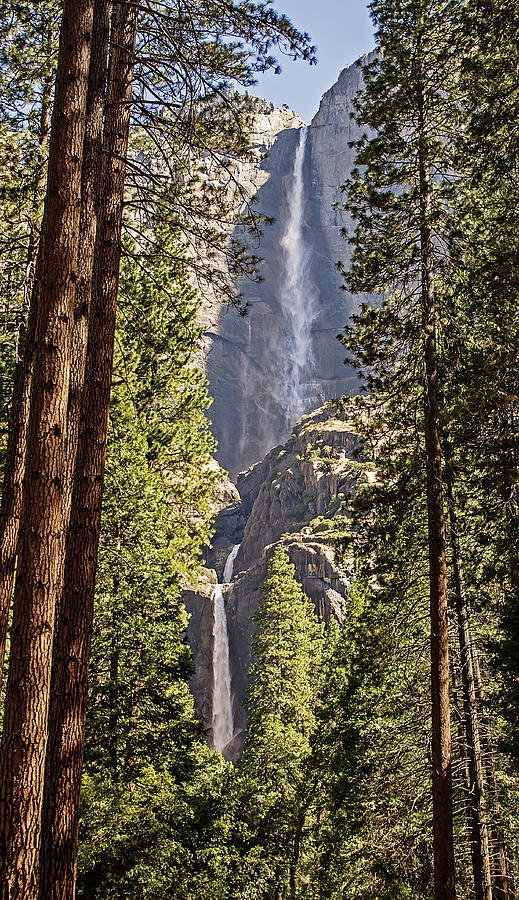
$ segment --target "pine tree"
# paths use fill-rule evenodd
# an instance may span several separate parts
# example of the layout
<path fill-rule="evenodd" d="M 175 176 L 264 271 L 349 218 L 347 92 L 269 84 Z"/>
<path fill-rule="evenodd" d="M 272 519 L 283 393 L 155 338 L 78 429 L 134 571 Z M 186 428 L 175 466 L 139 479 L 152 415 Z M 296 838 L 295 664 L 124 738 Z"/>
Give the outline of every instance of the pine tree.
<path fill-rule="evenodd" d="M 188 109 L 187 122 L 194 122 L 191 112 L 216 92 L 222 93 L 226 78 L 248 79 L 253 69 L 270 67 L 275 61 L 268 51 L 273 44 L 282 44 L 290 54 L 313 56 L 307 45 L 307 36 L 299 34 L 285 18 L 272 13 L 262 4 L 207 4 L 199 16 L 193 17 L 191 7 L 150 6 L 143 10 L 130 4 L 113 4 L 112 53 L 107 104 L 105 108 L 105 151 L 100 168 L 100 187 L 105 199 L 97 229 L 96 251 L 93 267 L 85 263 L 81 278 L 87 288 L 92 272 L 93 300 L 89 329 L 90 352 L 88 359 L 83 411 L 83 435 L 90 444 L 86 450 L 82 442 L 78 467 L 80 481 L 93 487 L 87 502 L 81 503 L 80 516 L 86 526 L 81 534 L 77 524 L 78 490 L 73 498 L 71 491 L 75 452 L 75 436 L 78 432 L 78 398 L 82 388 L 82 365 L 80 351 L 72 361 L 73 313 L 78 313 L 84 324 L 84 304 L 73 310 L 73 277 L 66 283 L 64 292 L 58 291 L 64 304 L 56 321 L 57 333 L 44 348 L 41 340 L 43 325 L 37 320 L 35 330 L 35 356 L 37 379 L 31 381 L 31 409 L 27 435 L 28 461 L 25 477 L 27 521 L 20 544 L 19 577 L 15 592 L 14 625 L 5 725 L 6 737 L 15 725 L 11 706 L 13 685 L 24 678 L 24 671 L 36 661 L 32 648 L 19 652 L 18 629 L 24 634 L 33 613 L 19 615 L 22 597 L 30 594 L 35 618 L 43 615 L 45 636 L 41 669 L 43 680 L 39 693 L 43 714 L 31 716 L 31 723 L 37 723 L 37 740 L 28 742 L 31 748 L 24 765 L 31 766 L 30 756 L 35 748 L 39 753 L 35 774 L 37 795 L 34 821 L 35 833 L 30 839 L 33 855 L 37 853 L 39 841 L 40 767 L 42 749 L 45 745 L 48 685 L 47 674 L 52 643 L 56 604 L 62 588 L 63 551 L 71 501 L 74 547 L 68 546 L 67 559 L 74 557 L 79 569 L 73 585 L 79 595 L 83 592 L 85 618 L 80 622 L 69 602 L 71 593 L 66 586 L 63 595 L 63 612 L 57 622 L 75 622 L 81 633 L 80 642 L 86 634 L 85 654 L 81 655 L 75 705 L 71 718 L 82 720 L 86 698 L 85 676 L 88 659 L 88 643 L 101 509 L 104 464 L 118 280 L 118 272 L 121 249 L 121 221 L 130 120 L 138 107 L 139 87 L 134 92 L 135 45 L 139 23 L 139 50 L 146 49 L 141 53 L 138 77 L 145 71 L 148 77 L 144 109 L 151 108 L 147 102 L 152 85 L 164 85 L 165 59 L 161 61 L 161 75 L 157 78 L 155 64 L 142 64 L 152 44 L 156 47 L 157 37 L 167 31 L 175 47 L 181 35 L 182 53 L 174 53 L 173 82 L 168 82 L 169 93 L 173 83 L 187 86 L 187 103 L 175 94 L 174 111 Z M 59 463 L 59 471 L 49 471 L 44 447 L 41 461 L 38 456 L 43 433 L 33 434 L 34 422 L 39 425 L 40 405 L 45 411 L 47 399 L 41 397 L 42 377 L 48 387 L 55 379 L 56 395 L 60 414 L 67 410 L 71 419 L 52 423 L 47 429 L 56 439 L 56 451 L 51 454 L 53 462 Z M 52 214 L 51 203 L 58 196 L 58 206 L 62 198 L 54 189 L 53 148 L 80 169 L 85 119 L 84 103 L 75 110 L 76 144 L 69 158 L 65 141 L 60 140 L 59 128 L 54 128 L 51 144 L 47 205 L 50 211 L 42 228 L 60 217 Z M 72 779 L 66 777 L 66 792 L 60 796 L 60 804 L 72 822 L 71 829 L 58 826 L 59 833 L 70 833 L 73 847 L 75 823 L 77 819 L 77 789 L 82 753 L 82 737 L 75 742 Z M 45 318 L 49 307 L 44 287 L 50 274 L 54 278 L 53 288 L 59 287 L 60 267 L 50 273 L 49 260 L 44 255 L 48 247 L 42 242 L 41 263 L 35 285 L 33 308 L 38 297 L 38 316 Z M 179 115 L 175 115 L 177 142 L 188 156 L 202 130 L 197 126 L 184 129 Z M 242 54 L 238 45 L 221 40 L 222 30 L 225 35 L 234 30 L 245 35 L 254 52 Z M 31 533 L 37 534 L 47 558 L 43 562 L 32 553 Z M 90 182 L 99 178 L 95 165 L 83 186 L 83 195 L 95 196 L 95 187 Z M 73 654 L 74 635 L 68 633 L 66 643 L 60 645 L 62 659 Z M 49 579 L 51 583 L 42 606 L 34 598 L 40 585 Z M 22 426 L 15 441 L 16 453 L 24 459 L 25 434 Z M 86 87 L 86 69 L 83 65 L 84 72 L 73 73 L 72 83 L 79 85 L 84 95 Z M 61 117 L 63 111 L 58 102 L 62 74 L 59 63 L 54 117 Z M 75 253 L 63 244 L 62 262 L 76 265 Z M 164 106 L 156 95 L 155 123 L 161 121 Z M 70 234 L 77 245 L 79 231 L 74 221 Z M 67 753 L 58 751 L 54 759 L 64 763 Z M 42 361 L 53 365 L 54 369 L 43 373 Z M 63 28 L 71 27 L 66 6 Z M 144 206 L 147 212 L 152 206 L 149 194 Z M 7 608 L 4 604 L 2 622 L 7 622 Z M 190 40 L 195 53 L 193 59 L 188 51 Z M 65 184 L 67 174 L 64 170 L 59 179 Z M 10 777 L 5 770 L 5 792 Z M 58 682 L 59 690 L 67 690 L 67 685 Z M 155 30 L 150 43 L 150 22 Z M 186 216 L 182 214 L 181 219 L 187 231 Z M 185 209 L 183 198 L 179 198 L 179 206 Z M 73 851 L 69 861 L 69 877 L 73 858 Z M 62 774 L 56 768 L 55 773 L 58 781 Z M 8 560 L 9 565 L 14 558 L 12 551 Z M 81 196 L 77 185 L 76 200 Z M 68 395 L 69 380 L 73 391 Z M 32 345 L 32 331 L 27 344 Z M 77 363 L 71 373 L 71 362 Z M 92 437 L 98 437 L 94 448 Z M 63 636 L 62 632 L 58 637 L 57 646 Z M 49 535 L 49 527 L 57 539 Z M 85 327 L 75 329 L 85 333 Z M 66 44 L 69 51 L 73 42 Z M 84 221 L 90 225 L 90 216 Z"/>
<path fill-rule="evenodd" d="M 457 166 L 465 174 L 457 188 L 452 227 L 449 232 L 448 317 L 445 346 L 446 425 L 450 456 L 449 469 L 455 495 L 461 498 L 454 504 L 468 613 L 493 647 L 497 671 L 489 668 L 485 645 L 480 645 L 473 662 L 491 855 L 492 887 L 495 896 L 509 897 L 513 890 L 512 866 L 509 849 L 511 819 L 504 828 L 507 804 L 515 802 L 502 787 L 504 778 L 512 785 L 506 756 L 496 753 L 500 735 L 502 748 L 513 754 L 517 699 L 508 704 L 516 692 L 515 612 L 519 590 L 517 532 L 514 522 L 517 512 L 518 439 L 515 424 L 519 386 L 515 359 L 519 325 L 516 206 L 517 194 L 517 138 L 510 124 L 517 112 L 517 11 L 507 2 L 465 10 L 462 28 L 467 51 L 463 71 L 463 126 L 457 140 Z M 507 725 L 497 714 L 500 694 Z"/>
<path fill-rule="evenodd" d="M 196 322 L 197 296 L 188 284 L 182 246 L 172 229 L 161 229 L 137 263 L 134 244 L 126 244 L 128 256 L 122 264 L 120 317 L 116 343 L 113 392 L 108 435 L 108 461 L 96 591 L 86 752 L 86 779 L 80 853 L 79 896 L 135 898 L 183 895 L 190 877 L 209 877 L 201 859 L 195 860 L 194 846 L 201 857 L 204 840 L 212 840 L 204 831 L 204 819 L 214 820 L 210 797 L 218 793 L 219 763 L 213 765 L 188 687 L 192 661 L 185 639 L 186 614 L 181 601 L 182 576 L 192 573 L 207 535 L 213 475 L 209 467 L 213 444 L 204 415 L 208 400 L 203 374 L 191 363 L 201 334 Z M 197 809 L 201 823 L 192 822 Z"/>
<path fill-rule="evenodd" d="M 257 840 L 264 856 L 268 874 L 262 874 L 274 896 L 295 897 L 305 842 L 304 833 L 308 812 L 314 798 L 315 787 L 312 775 L 306 768 L 311 738 L 315 728 L 315 707 L 320 676 L 320 663 L 323 641 L 323 632 L 312 606 L 296 580 L 294 566 L 290 564 L 287 551 L 279 545 L 273 553 L 264 587 L 263 600 L 254 618 L 257 629 L 252 645 L 253 662 L 250 671 L 251 681 L 247 696 L 248 712 L 247 737 L 240 771 L 256 785 L 260 813 Z"/>
<path fill-rule="evenodd" d="M 369 530 L 369 547 L 363 543 L 368 534 L 355 534 L 356 562 L 345 625 L 333 643 L 326 664 L 319 700 L 311 768 L 319 772 L 319 818 L 315 828 L 315 854 L 311 871 L 311 883 L 319 898 L 341 898 L 346 884 L 350 896 L 357 898 L 430 898 L 432 890 L 432 850 L 429 829 L 431 806 L 427 778 L 430 717 L 426 694 L 422 686 L 427 674 L 426 648 L 427 597 L 424 587 L 427 558 L 415 540 L 413 518 L 400 516 L 395 499 L 389 516 L 388 492 L 374 511 L 378 528 Z M 357 501 L 372 489 L 359 478 Z M 412 514 L 424 516 L 417 497 Z M 383 554 L 388 568 L 379 566 Z M 354 527 L 364 531 L 359 518 Z M 402 495 L 409 490 L 402 485 Z"/>
<path fill-rule="evenodd" d="M 92 273 L 92 293 L 82 405 L 82 418 L 72 495 L 70 521 L 64 569 L 63 592 L 56 641 L 58 670 L 55 674 L 56 741 L 51 742 L 48 768 L 56 785 L 62 777 L 61 824 L 54 813 L 56 833 L 69 835 L 67 864 L 69 891 L 73 890 L 74 849 L 78 818 L 79 788 L 84 737 L 88 663 L 94 599 L 94 588 L 100 533 L 118 293 L 119 269 L 122 246 L 122 213 L 125 194 L 125 179 L 131 121 L 137 107 L 139 70 L 143 42 L 149 51 L 147 29 L 159 12 L 159 34 L 166 26 L 168 9 L 140 11 L 134 4 L 123 2 L 113 5 L 110 41 L 110 58 L 105 109 L 102 158 L 99 177 L 99 195 L 103 198 L 98 217 Z M 223 62 L 230 67 L 239 55 L 232 45 L 228 50 L 222 47 L 214 60 L 208 47 L 204 48 L 204 59 L 214 82 Z M 187 35 L 194 29 L 198 37 L 206 26 L 204 16 L 184 18 L 175 8 L 175 22 L 180 19 Z M 267 16 L 248 34 L 260 57 L 265 51 L 263 43 L 256 35 L 277 22 Z M 201 86 L 196 77 L 197 91 L 190 85 L 188 100 L 191 105 L 201 100 Z M 56 852 L 55 834 L 45 842 L 48 853 Z M 74 661 L 75 675 L 71 691 L 68 667 L 70 659 Z M 49 863 L 50 878 L 43 889 L 46 893 L 55 880 Z M 192 74 L 197 63 L 182 63 Z M 244 23 L 230 17 L 236 28 L 244 28 Z M 73 754 L 65 744 L 70 737 L 73 743 Z M 146 217 L 153 206 L 148 195 Z M 73 432 L 72 421 L 67 424 L 69 433 Z M 114 669 L 117 662 L 117 654 L 114 648 Z M 75 393 L 81 388 L 81 375 Z M 282 35 L 289 22 L 280 28 Z"/>
<path fill-rule="evenodd" d="M 0 277 L 4 304 L 0 337 L 2 351 L 0 355 L 0 453 L 3 463 L 3 478 L 0 514 L 0 680 L 3 674 L 9 615 L 14 582 L 19 526 L 22 510 L 26 441 L 36 322 L 36 303 L 32 304 L 29 318 L 28 309 L 33 287 L 46 179 L 46 168 L 52 96 L 57 52 L 57 4 L 47 0 L 31 4 L 13 4 L 11 0 L 4 0 L 0 8 L 0 126 L 2 133 L 0 160 L 4 177 L 1 194 L 2 243 L 0 247 L 3 263 Z"/>
<path fill-rule="evenodd" d="M 73 356 L 69 387 L 67 411 L 67 460 L 64 476 L 68 497 L 67 523 L 69 517 L 78 440 L 92 283 L 91 275 L 100 202 L 97 173 L 101 165 L 102 133 L 108 53 L 109 1 L 95 0 L 88 88 L 85 116 L 85 129 L 81 187 L 80 229 L 82 238 L 77 259 L 78 274 L 74 302 Z M 69 732 L 65 765 L 57 756 L 63 724 L 67 724 L 67 712 L 74 679 L 68 671 L 60 680 L 61 666 L 70 662 L 63 652 L 64 632 L 62 625 L 63 611 L 61 594 L 56 611 L 56 632 L 53 644 L 53 657 L 42 820 L 42 835 L 39 894 L 43 898 L 73 896 L 75 881 L 75 862 L 77 854 L 77 830 L 74 826 L 74 808 L 70 801 L 70 792 L 79 799 L 80 780 L 77 776 L 78 758 L 77 735 L 73 728 Z M 64 697 L 59 689 L 64 685 L 68 687 Z M 73 628 L 70 618 L 68 628 Z"/>
<path fill-rule="evenodd" d="M 465 68 L 466 122 L 459 154 L 467 173 L 466 187 L 451 238 L 450 252 L 453 258 L 453 315 L 459 332 L 453 342 L 456 365 L 452 367 L 453 390 L 460 394 L 468 413 L 454 437 L 455 445 L 464 447 L 456 456 L 456 463 L 465 478 L 469 469 L 472 492 L 479 498 L 471 511 L 478 522 L 473 535 L 483 528 L 485 544 L 494 558 L 484 574 L 485 583 L 495 576 L 502 589 L 500 612 L 503 622 L 502 647 L 499 653 L 505 685 L 504 701 L 509 728 L 508 748 L 518 759 L 517 720 L 517 648 L 515 642 L 519 590 L 518 503 L 517 485 L 519 464 L 517 424 L 519 385 L 516 362 L 516 348 L 519 330 L 519 268 L 517 262 L 518 235 L 516 218 L 518 141 L 513 126 L 519 108 L 517 32 L 518 21 L 516 5 L 505 0 L 496 4 L 484 3 L 464 18 L 465 36 L 471 49 Z M 471 465 L 464 464 L 468 453 Z"/>
<path fill-rule="evenodd" d="M 354 257 L 346 279 L 351 290 L 388 294 L 379 309 L 364 307 L 349 333 L 349 345 L 362 365 L 375 365 L 368 379 L 371 388 L 383 388 L 387 396 L 400 377 L 399 396 L 406 390 L 407 420 L 412 419 L 414 406 L 422 393 L 423 423 L 419 431 L 426 484 L 430 595 L 432 738 L 432 778 L 434 817 L 435 898 L 455 897 L 453 833 L 445 531 L 443 515 L 442 466 L 439 425 L 438 303 L 441 298 L 441 251 L 446 211 L 445 182 L 452 160 L 449 137 L 456 94 L 450 91 L 456 72 L 456 56 L 446 35 L 452 26 L 452 12 L 449 3 L 382 0 L 371 4 L 381 56 L 365 69 L 366 87 L 359 105 L 358 121 L 376 133 L 374 137 L 365 136 L 358 144 L 357 168 L 348 186 L 347 206 L 357 223 L 353 237 Z"/>

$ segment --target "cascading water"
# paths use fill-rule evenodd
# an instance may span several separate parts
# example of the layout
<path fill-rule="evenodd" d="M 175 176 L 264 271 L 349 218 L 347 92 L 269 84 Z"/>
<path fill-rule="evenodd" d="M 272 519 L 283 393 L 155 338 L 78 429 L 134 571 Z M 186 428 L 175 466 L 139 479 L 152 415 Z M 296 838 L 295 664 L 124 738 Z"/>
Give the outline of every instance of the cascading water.
<path fill-rule="evenodd" d="M 287 199 L 288 211 L 286 226 L 280 243 L 284 253 L 284 275 L 279 294 L 279 300 L 287 332 L 287 341 L 284 363 L 283 404 L 288 427 L 291 427 L 312 404 L 312 387 L 309 375 L 312 365 L 312 341 L 311 328 L 318 311 L 318 300 L 310 275 L 311 253 L 304 240 L 305 210 L 304 185 L 304 164 L 308 130 L 307 126 L 301 129 L 295 157 L 291 184 Z"/>
<path fill-rule="evenodd" d="M 235 545 L 227 558 L 224 568 L 223 575 L 223 584 L 228 583 L 232 580 L 235 560 L 240 547 L 240 544 Z"/>
<path fill-rule="evenodd" d="M 231 682 L 227 625 L 225 606 L 222 590 L 222 584 L 217 584 L 214 589 L 212 595 L 214 611 L 213 642 L 213 679 L 212 722 L 213 742 L 216 749 L 222 752 L 233 736 L 233 718 L 231 694 Z M 229 583 L 232 579 L 234 563 L 240 544 L 234 546 L 226 561 L 223 576 L 223 583 Z"/>

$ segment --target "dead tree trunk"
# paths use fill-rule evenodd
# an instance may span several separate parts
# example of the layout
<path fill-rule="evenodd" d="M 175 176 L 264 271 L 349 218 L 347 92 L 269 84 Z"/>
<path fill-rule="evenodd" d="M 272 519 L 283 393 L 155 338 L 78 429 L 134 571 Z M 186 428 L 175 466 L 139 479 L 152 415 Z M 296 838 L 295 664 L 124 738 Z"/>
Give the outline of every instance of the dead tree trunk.
<path fill-rule="evenodd" d="M 459 760 L 461 764 L 461 779 L 464 799 L 472 862 L 474 869 L 474 858 L 472 852 L 472 844 L 477 844 L 479 833 L 474 815 L 474 807 L 471 790 L 472 781 L 469 766 L 465 726 L 465 714 L 459 699 L 458 685 L 461 681 L 458 667 L 451 657 L 452 703 L 453 720 L 456 725 Z"/>
<path fill-rule="evenodd" d="M 492 736 L 492 726 L 485 709 L 484 696 L 482 678 L 477 647 L 472 639 L 470 646 L 477 706 L 481 724 L 481 738 L 483 761 L 487 786 L 489 822 L 489 838 L 491 853 L 492 895 L 495 900 L 513 900 L 515 893 L 513 879 L 508 867 L 507 860 L 508 856 L 499 802 L 499 794 L 496 773 L 496 753 Z"/>
<path fill-rule="evenodd" d="M 63 11 L 50 141 L 48 173 L 38 269 L 34 364 L 27 438 L 27 457 L 24 484 L 24 505 L 18 552 L 18 574 L 14 592 L 10 663 L 6 694 L 3 735 L 0 747 L 0 897 L 11 900 L 32 900 L 37 897 L 41 813 L 53 637 L 56 606 L 61 589 L 59 580 L 66 527 L 64 476 L 65 472 L 67 408 L 72 346 L 72 328 L 78 253 L 82 158 L 93 11 L 93 0 L 66 0 Z"/>
<path fill-rule="evenodd" d="M 72 898 L 77 842 L 79 799 L 85 736 L 85 724 L 95 576 L 100 532 L 108 421 L 121 247 L 122 211 L 132 95 L 134 58 L 138 10 L 137 4 L 122 1 L 113 5 L 110 57 L 100 185 L 100 205 L 95 246 L 84 392 L 73 496 L 65 561 L 64 586 L 59 627 L 56 636 L 54 657 L 52 725 L 46 769 L 53 772 L 53 794 L 59 798 L 60 809 L 52 815 L 52 838 L 63 853 L 62 868 L 66 892 L 49 884 L 46 897 Z"/>

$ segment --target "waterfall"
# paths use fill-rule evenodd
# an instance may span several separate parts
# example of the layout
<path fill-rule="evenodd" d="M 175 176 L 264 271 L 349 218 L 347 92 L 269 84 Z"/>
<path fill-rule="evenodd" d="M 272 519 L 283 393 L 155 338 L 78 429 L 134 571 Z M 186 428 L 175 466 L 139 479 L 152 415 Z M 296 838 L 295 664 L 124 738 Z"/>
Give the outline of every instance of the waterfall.
<path fill-rule="evenodd" d="M 213 741 L 215 748 L 222 752 L 233 736 L 233 719 L 231 693 L 231 682 L 226 611 L 222 589 L 222 584 L 217 584 L 214 589 L 212 595 L 214 611 L 213 642 L 213 678 L 212 723 Z M 223 575 L 223 583 L 229 583 L 232 579 L 234 563 L 240 544 L 234 546 L 225 563 Z"/>
<path fill-rule="evenodd" d="M 287 343 L 284 361 L 283 405 L 288 427 L 292 426 L 311 405 L 313 387 L 309 377 L 313 362 L 311 326 L 318 312 L 318 302 L 317 293 L 310 276 L 311 252 L 304 239 L 304 164 L 308 130 L 306 126 L 301 129 L 294 162 L 291 184 L 287 199 L 288 211 L 285 229 L 280 243 L 284 254 L 284 273 L 279 298 L 287 334 Z"/>
<path fill-rule="evenodd" d="M 235 545 L 227 558 L 224 568 L 223 575 L 223 583 L 229 583 L 232 579 L 233 574 L 234 564 L 240 545 L 240 544 Z"/>

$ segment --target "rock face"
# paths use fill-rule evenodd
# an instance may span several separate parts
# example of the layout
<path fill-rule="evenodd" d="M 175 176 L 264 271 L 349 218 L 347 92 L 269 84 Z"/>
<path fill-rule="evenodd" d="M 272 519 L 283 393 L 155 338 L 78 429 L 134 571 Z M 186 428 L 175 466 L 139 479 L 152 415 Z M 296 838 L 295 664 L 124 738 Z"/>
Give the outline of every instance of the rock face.
<path fill-rule="evenodd" d="M 252 618 L 261 600 L 261 592 L 270 559 L 278 542 L 285 547 L 304 591 L 313 602 L 322 621 L 329 623 L 332 617 L 342 622 L 346 617 L 351 573 L 350 564 L 337 558 L 336 550 L 347 528 L 346 502 L 363 468 L 355 460 L 356 439 L 338 404 L 327 404 L 299 423 L 287 443 L 272 449 L 262 462 L 252 467 L 238 478 L 239 503 L 230 495 L 229 505 L 220 510 L 213 550 L 207 559 L 208 568 L 200 582 L 185 593 L 185 602 L 190 618 L 188 636 L 194 655 L 196 673 L 191 683 L 197 708 L 210 729 L 212 714 L 212 645 L 213 613 L 211 594 L 217 579 L 222 577 L 223 562 L 234 544 L 241 540 L 232 580 L 223 590 L 228 628 L 235 737 L 224 754 L 235 760 L 241 753 L 246 718 L 245 699 L 254 625 Z"/>
<path fill-rule="evenodd" d="M 351 172 L 354 155 L 348 144 L 360 136 L 359 127 L 352 121 L 353 99 L 362 86 L 361 68 L 356 64 L 342 71 L 336 84 L 324 95 L 317 113 L 307 131 L 301 163 L 301 184 L 296 183 L 297 154 L 301 147 L 303 122 L 292 112 L 260 108 L 253 140 L 257 164 L 247 163 L 236 177 L 250 195 L 256 195 L 258 213 L 274 219 L 274 224 L 265 226 L 261 246 L 251 248 L 264 259 L 260 273 L 262 281 L 239 284 L 243 299 L 249 304 L 247 316 L 242 317 L 232 308 L 205 310 L 206 369 L 214 402 L 210 415 L 218 442 L 218 460 L 233 476 L 262 457 L 270 447 L 287 439 L 296 418 L 325 401 L 357 390 L 355 374 L 344 366 L 344 350 L 336 339 L 358 301 L 341 289 L 342 280 L 336 268 L 337 261 L 348 262 L 349 248 L 340 231 L 351 224 L 343 210 L 332 207 L 341 201 L 340 188 Z M 295 415 L 287 363 L 295 340 L 304 340 L 298 352 L 304 356 L 304 372 L 300 373 L 302 406 Z M 294 304 L 290 294 L 290 251 L 296 243 L 295 268 L 303 271 L 302 282 L 297 288 L 309 322 L 294 321 Z M 299 200 L 297 229 L 294 235 L 294 199 Z"/>

